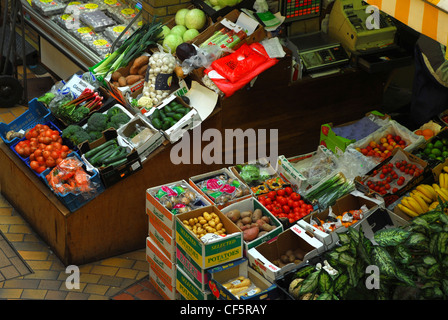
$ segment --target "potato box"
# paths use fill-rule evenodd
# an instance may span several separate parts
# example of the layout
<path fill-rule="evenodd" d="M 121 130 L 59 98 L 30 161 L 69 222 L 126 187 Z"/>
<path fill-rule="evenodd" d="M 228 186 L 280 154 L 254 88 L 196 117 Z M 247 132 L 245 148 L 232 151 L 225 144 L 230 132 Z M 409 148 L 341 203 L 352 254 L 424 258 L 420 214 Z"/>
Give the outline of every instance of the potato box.
<path fill-rule="evenodd" d="M 176 289 L 182 297 L 183 299 L 188 300 L 216 300 L 215 296 L 208 290 L 202 290 L 196 286 L 192 279 L 181 269 L 177 267 L 176 274 Z"/>
<path fill-rule="evenodd" d="M 265 242 L 255 247 L 248 250 L 247 257 L 249 261 L 250 267 L 254 269 L 262 275 L 269 281 L 274 282 L 278 277 L 291 270 L 310 259 L 322 253 L 325 249 L 325 245 L 312 234 L 308 234 L 308 232 L 297 224 L 295 224 L 288 229 L 284 231 L 277 237 L 269 242 Z M 295 251 L 294 250 L 299 249 L 305 253 L 302 260 L 297 263 L 292 262 L 288 263 L 281 267 L 275 265 L 273 261 L 277 260 L 289 250 Z"/>
<path fill-rule="evenodd" d="M 241 230 L 231 221 L 215 206 L 204 207 L 188 212 L 180 214 L 176 216 L 176 237 L 175 239 L 177 247 L 183 250 L 200 268 L 205 269 L 241 258 L 243 255 L 243 243 Z M 183 222 L 192 218 L 197 218 L 205 212 L 211 213 L 213 212 L 218 216 L 226 231 L 226 236 L 218 236 L 213 239 L 208 239 L 206 244 L 194 234 Z"/>
<path fill-rule="evenodd" d="M 147 212 L 149 219 L 149 233 L 148 235 L 151 239 L 163 253 L 165 255 L 173 262 L 175 258 L 176 247 L 174 237 L 173 237 L 163 229 L 163 223 L 155 217 L 155 215 L 151 212 Z"/>
<path fill-rule="evenodd" d="M 176 264 L 167 257 L 163 253 L 154 241 L 149 237 L 147 237 L 146 242 L 146 257 L 148 262 L 153 269 L 166 281 L 173 287 L 175 286 L 175 276 Z"/>

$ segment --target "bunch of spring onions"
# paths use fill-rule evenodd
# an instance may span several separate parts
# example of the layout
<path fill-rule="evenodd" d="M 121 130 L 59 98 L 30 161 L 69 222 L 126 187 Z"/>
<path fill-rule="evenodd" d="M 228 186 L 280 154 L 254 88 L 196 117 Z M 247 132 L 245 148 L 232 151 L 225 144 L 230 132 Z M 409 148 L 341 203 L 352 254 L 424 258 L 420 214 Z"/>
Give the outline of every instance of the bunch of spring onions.
<path fill-rule="evenodd" d="M 336 200 L 345 195 L 353 191 L 355 188 L 354 182 L 346 178 L 342 172 L 335 172 L 329 175 L 329 177 L 325 179 L 318 183 L 308 190 L 304 196 L 307 200 L 313 203 L 317 202 L 319 208 L 323 210 L 334 204 Z"/>
<path fill-rule="evenodd" d="M 112 73 L 119 69 L 119 68 L 127 66 L 129 62 L 141 55 L 146 51 L 149 46 L 154 45 L 162 38 L 162 23 L 155 18 L 154 18 L 151 23 L 144 24 L 138 29 L 127 39 L 124 42 L 119 48 L 112 53 L 95 68 L 92 72 L 97 76 L 106 77 L 107 74 Z"/>

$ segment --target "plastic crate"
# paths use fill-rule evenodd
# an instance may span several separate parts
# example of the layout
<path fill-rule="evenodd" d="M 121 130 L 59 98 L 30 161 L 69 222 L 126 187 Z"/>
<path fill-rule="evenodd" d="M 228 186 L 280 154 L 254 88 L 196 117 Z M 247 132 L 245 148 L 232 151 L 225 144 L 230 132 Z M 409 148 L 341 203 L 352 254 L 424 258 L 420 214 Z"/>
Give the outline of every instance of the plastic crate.
<path fill-rule="evenodd" d="M 71 212 L 73 212 L 80 208 L 97 196 L 105 190 L 104 186 L 101 181 L 101 179 L 97 170 L 93 172 L 85 171 L 91 176 L 90 180 L 96 185 L 96 190 L 95 195 L 89 198 L 85 198 L 82 194 L 78 194 L 68 193 L 66 195 L 62 195 L 54 191 L 47 182 L 46 175 L 49 174 L 52 168 L 48 168 L 41 173 L 40 177 L 44 182 L 47 186 L 67 208 Z M 68 155 L 68 157 L 75 156 L 78 160 L 82 162 L 84 170 L 86 170 L 85 165 L 80 156 L 75 152 L 73 152 Z"/>
<path fill-rule="evenodd" d="M 54 117 L 51 113 L 41 102 L 37 101 L 36 97 L 29 102 L 28 106 L 28 110 L 14 120 L 8 124 L 4 123 L 0 123 L 0 133 L 1 137 L 5 144 L 10 145 L 16 143 L 21 139 L 15 138 L 11 140 L 6 140 L 6 134 L 11 130 L 18 131 L 22 130 L 26 130 L 33 127 L 39 123 L 43 124 L 49 121 L 53 121 Z"/>

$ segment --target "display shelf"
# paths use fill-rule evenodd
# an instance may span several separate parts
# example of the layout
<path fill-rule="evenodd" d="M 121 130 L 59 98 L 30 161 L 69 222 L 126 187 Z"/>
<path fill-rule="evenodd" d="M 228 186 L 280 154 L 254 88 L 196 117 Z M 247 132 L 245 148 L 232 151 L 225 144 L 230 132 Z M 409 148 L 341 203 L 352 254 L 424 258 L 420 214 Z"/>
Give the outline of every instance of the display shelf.
<path fill-rule="evenodd" d="M 28 26 L 35 30 L 38 34 L 61 52 L 82 70 L 87 71 L 89 67 L 96 64 L 102 60 L 97 54 L 87 47 L 81 42 L 59 26 L 48 17 L 43 16 L 32 7 L 26 0 L 22 0 L 23 9 L 25 18 L 24 20 Z"/>

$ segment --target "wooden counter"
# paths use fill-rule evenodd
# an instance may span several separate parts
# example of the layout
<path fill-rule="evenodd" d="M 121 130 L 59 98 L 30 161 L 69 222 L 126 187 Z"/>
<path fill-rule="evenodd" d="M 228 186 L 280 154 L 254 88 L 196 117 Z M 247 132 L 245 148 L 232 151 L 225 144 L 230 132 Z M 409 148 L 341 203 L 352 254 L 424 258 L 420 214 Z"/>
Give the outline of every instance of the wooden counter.
<path fill-rule="evenodd" d="M 145 240 L 148 234 L 148 219 L 145 208 L 145 193 L 147 188 L 184 179 L 222 167 L 218 165 L 173 165 L 170 160 L 171 145 L 160 149 L 143 163 L 143 169 L 131 175 L 107 189 L 101 194 L 79 209 L 72 213 L 60 202 L 52 192 L 12 151 L 3 141 L 0 145 L 0 183 L 3 195 L 24 218 L 41 238 L 49 245 L 64 265 L 80 265 L 146 247 Z M 218 111 L 214 116 L 208 119 L 203 126 L 203 130 L 210 128 L 220 128 L 220 119 Z"/>

